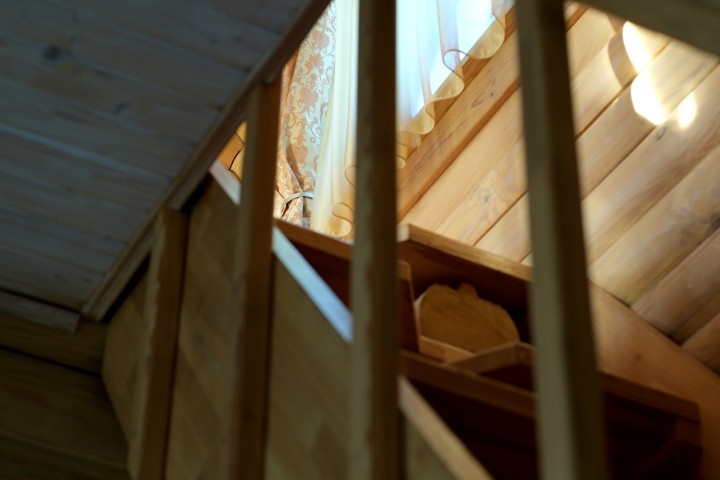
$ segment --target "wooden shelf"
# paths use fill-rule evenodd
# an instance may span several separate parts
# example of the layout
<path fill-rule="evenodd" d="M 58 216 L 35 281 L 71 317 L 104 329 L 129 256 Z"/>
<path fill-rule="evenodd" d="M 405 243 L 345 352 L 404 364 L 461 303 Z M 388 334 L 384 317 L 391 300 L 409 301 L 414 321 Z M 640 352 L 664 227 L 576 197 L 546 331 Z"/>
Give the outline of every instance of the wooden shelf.
<path fill-rule="evenodd" d="M 455 433 L 477 457 L 496 479 L 537 478 L 537 451 L 535 445 L 535 394 L 532 387 L 532 346 L 525 344 L 508 344 L 451 364 L 445 364 L 408 352 L 402 354 L 401 370 L 415 385 Z M 609 461 L 614 478 L 693 478 L 694 465 L 701 451 L 698 407 L 691 402 L 614 377 L 602 374 L 604 410 Z"/>

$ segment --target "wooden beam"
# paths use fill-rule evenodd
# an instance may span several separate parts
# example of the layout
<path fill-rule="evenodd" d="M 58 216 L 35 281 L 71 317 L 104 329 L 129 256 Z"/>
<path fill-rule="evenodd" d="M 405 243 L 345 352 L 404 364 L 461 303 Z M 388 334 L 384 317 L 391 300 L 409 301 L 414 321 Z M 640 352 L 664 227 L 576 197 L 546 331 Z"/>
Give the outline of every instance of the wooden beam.
<path fill-rule="evenodd" d="M 172 397 L 172 392 L 184 270 L 186 252 L 187 220 L 185 214 L 165 208 L 157 219 L 146 294 L 139 364 L 136 376 L 134 408 L 129 440 L 128 469 L 135 480 L 148 480 L 162 478 L 164 473 Z"/>
<path fill-rule="evenodd" d="M 80 314 L 66 309 L 47 304 L 41 302 L 0 290 L 0 314 L 34 322 L 39 324 L 56 328 L 71 333 L 75 331 L 80 318 Z"/>
<path fill-rule="evenodd" d="M 714 0 L 587 0 L 588 5 L 608 12 L 612 14 L 674 37 L 714 54 L 720 55 L 720 30 L 718 26 L 720 22 L 720 1 Z"/>
<path fill-rule="evenodd" d="M 95 374 L 99 374 L 101 370 L 104 344 L 106 336 L 107 324 L 94 322 L 86 320 L 80 320 L 74 333 L 70 333 L 56 328 L 38 324 L 6 315 L 0 313 L 0 347 L 52 362 Z"/>
<path fill-rule="evenodd" d="M 229 323 L 237 325 L 237 335 L 234 342 L 235 369 L 230 369 L 232 376 L 227 379 L 231 387 L 228 437 L 221 440 L 222 455 L 225 456 L 223 479 L 247 478 L 260 479 L 264 478 L 270 345 L 271 331 L 271 295 L 273 200 L 276 166 L 278 128 L 280 101 L 280 81 L 276 80 L 272 85 L 257 85 L 250 99 L 248 115 L 248 134 L 244 165 L 244 179 L 238 216 L 233 264 L 232 285 L 234 302 Z"/>
<path fill-rule="evenodd" d="M 532 329 L 537 351 L 536 373 L 539 395 L 539 433 L 542 475 L 548 479 L 603 479 L 606 474 L 600 393 L 595 363 L 587 284 L 573 122 L 562 2 L 558 0 L 519 0 L 517 5 L 526 156 L 530 203 L 531 229 L 536 262 L 534 282 L 531 289 Z"/>
<path fill-rule="evenodd" d="M 397 356 L 399 348 L 397 331 L 396 226 L 395 105 L 395 3 L 384 0 L 362 0 L 359 7 L 359 20 L 357 142 L 356 150 L 357 176 L 355 239 L 351 269 L 351 290 L 350 303 L 353 315 L 353 339 L 351 351 L 350 388 L 350 417 L 348 478 L 353 480 L 396 479 L 399 475 L 399 421 L 397 403 Z"/>
<path fill-rule="evenodd" d="M 245 120 L 249 96 L 258 83 L 268 81 L 275 77 L 314 25 L 331 0 L 309 0 L 299 9 L 282 36 L 278 40 L 274 48 L 269 49 L 269 54 L 259 62 L 213 125 L 189 161 L 185 163 L 156 204 L 152 213 L 138 230 L 81 310 L 84 315 L 100 321 L 112 306 L 129 280 L 149 253 L 151 232 L 154 219 L 162 208 L 167 206 L 177 209 L 181 209 L 206 175 L 208 170 L 242 121 Z"/>

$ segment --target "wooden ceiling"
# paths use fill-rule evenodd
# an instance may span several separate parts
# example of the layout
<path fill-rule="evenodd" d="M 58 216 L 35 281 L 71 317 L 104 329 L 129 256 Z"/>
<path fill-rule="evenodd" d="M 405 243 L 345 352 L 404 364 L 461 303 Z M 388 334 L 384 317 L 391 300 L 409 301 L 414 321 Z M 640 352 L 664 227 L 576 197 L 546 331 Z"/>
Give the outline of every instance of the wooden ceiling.
<path fill-rule="evenodd" d="M 239 124 L 238 101 L 252 76 L 267 75 L 284 63 L 283 52 L 271 60 L 271 52 L 295 48 L 289 44 L 313 24 L 300 17 L 313 8 L 316 13 L 328 0 L 130 0 L 4 0 L 0 17 L 0 232 L 0 291 L 79 311 L 93 295 L 127 244 L 136 243 L 178 176 L 192 158 L 202 173 L 222 145 L 207 140 L 235 118 L 230 130 Z"/>
<path fill-rule="evenodd" d="M 713 369 L 720 371 L 720 164 L 720 71 L 717 58 L 674 40 L 629 26 L 601 12 L 571 6 L 568 11 L 568 36 L 587 251 L 590 278 Z M 460 97 L 448 109 L 400 173 L 400 204 L 402 220 L 519 261 L 531 263 L 516 37 L 511 28 L 508 39 L 496 56 L 476 66 L 480 71 Z"/>

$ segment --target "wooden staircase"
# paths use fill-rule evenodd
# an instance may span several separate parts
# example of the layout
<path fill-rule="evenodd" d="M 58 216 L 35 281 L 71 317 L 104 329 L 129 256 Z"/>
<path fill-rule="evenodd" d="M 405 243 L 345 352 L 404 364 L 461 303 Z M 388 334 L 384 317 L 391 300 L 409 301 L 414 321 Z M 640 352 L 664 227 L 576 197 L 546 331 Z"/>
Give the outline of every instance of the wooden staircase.
<path fill-rule="evenodd" d="M 536 397 L 532 379 L 533 347 L 528 343 L 511 344 L 474 354 L 424 337 L 416 328 L 412 307 L 413 296 L 437 281 L 449 284 L 472 283 L 481 295 L 503 305 L 511 314 L 525 343 L 529 341 L 528 290 L 531 270 L 524 266 L 407 225 L 398 233 L 400 307 L 399 408 L 403 419 L 401 463 L 408 478 L 537 478 Z M 349 310 L 349 269 L 353 246 L 289 224 L 277 223 L 273 232 L 272 320 L 267 444 L 264 459 L 267 478 L 344 478 L 347 464 L 349 369 L 352 328 Z M 209 180 L 189 215 L 175 360 L 164 411 L 168 431 L 164 469 L 169 479 L 220 478 L 218 468 L 229 398 L 227 375 L 233 370 L 230 338 L 235 326 L 228 314 L 233 294 L 230 280 L 234 233 L 232 222 L 238 208 L 217 182 Z M 601 375 L 612 478 L 701 478 L 698 468 L 713 468 L 712 445 L 703 440 L 699 420 L 711 405 L 664 377 L 661 364 L 640 383 L 611 366 Z M 154 428 L 162 419 L 152 416 L 139 426 L 137 409 L 149 407 L 134 388 L 150 366 L 141 361 L 148 332 L 134 305 L 145 295 L 152 269 L 145 274 L 112 320 L 103 376 L 132 448 L 141 430 Z M 638 342 L 630 354 L 642 357 L 645 348 L 656 348 L 676 358 L 684 358 L 680 349 L 661 336 L 651 343 Z M 611 317 L 601 313 L 596 321 L 615 326 L 629 321 L 642 329 L 648 325 L 624 308 Z M 704 444 L 706 467 L 697 464 Z M 600 301 L 618 307 L 612 298 L 606 297 Z M 608 348 L 599 347 L 601 358 Z"/>

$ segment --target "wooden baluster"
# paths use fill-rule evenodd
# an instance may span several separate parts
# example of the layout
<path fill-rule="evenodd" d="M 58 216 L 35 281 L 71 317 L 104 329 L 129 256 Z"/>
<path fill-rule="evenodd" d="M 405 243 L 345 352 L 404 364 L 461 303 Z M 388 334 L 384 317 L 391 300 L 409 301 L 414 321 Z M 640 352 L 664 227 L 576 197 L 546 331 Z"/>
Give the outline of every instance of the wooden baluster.
<path fill-rule="evenodd" d="M 136 380 L 134 410 L 130 432 L 128 458 L 128 468 L 133 480 L 152 480 L 164 478 L 167 443 L 171 409 L 176 347 L 182 296 L 187 234 L 187 218 L 182 212 L 165 208 L 156 220 L 150 264 L 143 322 L 142 342 Z"/>
<path fill-rule="evenodd" d="M 384 0 L 361 0 L 359 15 L 358 108 L 357 129 L 357 177 L 355 239 L 351 271 L 351 302 L 353 317 L 353 335 L 351 359 L 350 438 L 348 477 L 352 479 L 397 479 L 399 470 L 397 380 L 398 333 L 396 310 L 397 283 L 396 244 L 395 99 L 395 3 Z"/>
<path fill-rule="evenodd" d="M 234 369 L 230 371 L 228 381 L 232 388 L 227 436 L 221 442 L 225 479 L 262 479 L 264 475 L 267 419 L 271 325 L 271 294 L 273 199 L 276 169 L 280 92 L 280 81 L 276 80 L 271 85 L 259 84 L 253 92 L 248 105 L 248 125 L 242 186 L 239 207 L 233 271 L 233 306 L 231 321 L 237 324 Z"/>
<path fill-rule="evenodd" d="M 595 363 L 581 216 L 562 0 L 518 0 L 517 12 L 520 47 L 522 94 L 533 254 L 535 269 L 532 291 L 532 331 L 537 350 L 536 374 L 539 393 L 539 434 L 542 477 L 553 480 L 605 478 L 604 438 L 598 378 Z"/>

